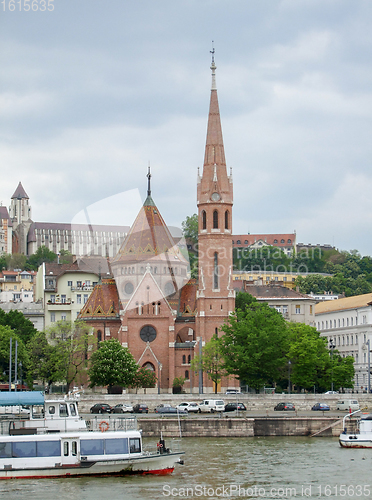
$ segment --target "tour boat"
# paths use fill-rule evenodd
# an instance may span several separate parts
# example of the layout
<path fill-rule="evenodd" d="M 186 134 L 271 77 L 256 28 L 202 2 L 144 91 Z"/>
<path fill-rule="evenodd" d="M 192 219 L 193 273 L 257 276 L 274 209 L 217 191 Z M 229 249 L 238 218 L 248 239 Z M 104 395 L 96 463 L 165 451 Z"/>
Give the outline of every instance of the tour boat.
<path fill-rule="evenodd" d="M 339 442 L 341 447 L 350 448 L 372 448 L 372 414 L 367 414 L 356 420 L 351 420 L 351 416 L 360 411 L 359 409 L 358 411 L 348 414 L 343 419 L 343 431 L 339 437 Z M 346 422 L 348 418 L 350 422 Z"/>
<path fill-rule="evenodd" d="M 137 430 L 137 421 L 135 417 L 96 417 L 85 421 L 79 416 L 76 400 L 49 400 L 44 402 L 43 411 L 35 412 L 33 406 L 29 420 L 2 420 L 0 440 L 0 479 L 64 477 L 97 475 L 102 476 L 109 475 L 148 474 L 163 475 L 172 473 L 177 463 L 182 464 L 183 451 L 172 451 L 165 447 L 164 439 L 160 439 L 154 452 L 143 451 L 141 430 Z"/>

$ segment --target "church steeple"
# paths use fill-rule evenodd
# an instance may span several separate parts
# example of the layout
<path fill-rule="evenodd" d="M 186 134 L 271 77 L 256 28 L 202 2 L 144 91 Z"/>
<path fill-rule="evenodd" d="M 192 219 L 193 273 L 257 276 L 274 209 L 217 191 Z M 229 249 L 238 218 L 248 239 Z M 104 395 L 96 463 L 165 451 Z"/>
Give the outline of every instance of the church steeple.
<path fill-rule="evenodd" d="M 151 177 L 150 164 L 148 167 L 148 171 L 147 176 L 148 182 L 147 197 L 144 203 L 144 206 L 155 206 L 155 204 L 151 196 Z"/>
<path fill-rule="evenodd" d="M 216 198 L 228 203 L 232 203 L 233 199 L 232 190 L 232 177 L 227 175 L 222 131 L 216 83 L 216 71 L 217 67 L 215 63 L 214 56 L 215 52 L 213 48 L 212 52 L 212 62 L 210 68 L 212 72 L 212 79 L 210 103 L 204 161 L 203 171 L 202 175 L 198 180 L 198 203 L 207 202 L 211 200 L 216 201 Z"/>

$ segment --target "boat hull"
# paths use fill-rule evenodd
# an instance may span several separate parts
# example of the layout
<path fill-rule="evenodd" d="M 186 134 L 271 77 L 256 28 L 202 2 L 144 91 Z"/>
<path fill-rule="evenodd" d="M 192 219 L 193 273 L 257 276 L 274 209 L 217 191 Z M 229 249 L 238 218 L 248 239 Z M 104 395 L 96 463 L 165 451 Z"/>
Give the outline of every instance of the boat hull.
<path fill-rule="evenodd" d="M 348 448 L 372 448 L 372 442 L 371 438 L 364 437 L 360 435 L 351 435 L 345 434 L 347 435 L 341 435 L 339 438 L 339 443 L 341 447 Z"/>
<path fill-rule="evenodd" d="M 110 461 L 102 461 L 82 462 L 77 464 L 67 465 L 63 465 L 57 464 L 53 467 L 46 468 L 14 469 L 6 469 L 0 470 L 0 480 L 11 479 L 31 479 L 48 478 L 71 477 L 94 476 L 121 476 L 134 474 L 145 475 L 167 475 L 173 472 L 176 463 L 181 463 L 180 457 L 184 453 L 169 453 L 144 456 L 131 459 L 116 460 Z"/>

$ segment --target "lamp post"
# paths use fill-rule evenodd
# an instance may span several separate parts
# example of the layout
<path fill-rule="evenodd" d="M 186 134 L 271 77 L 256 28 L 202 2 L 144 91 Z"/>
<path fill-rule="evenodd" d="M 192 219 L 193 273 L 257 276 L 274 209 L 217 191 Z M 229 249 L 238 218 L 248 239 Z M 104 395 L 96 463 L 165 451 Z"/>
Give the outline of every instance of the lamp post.
<path fill-rule="evenodd" d="M 367 340 L 366 344 L 368 347 L 368 359 L 367 357 L 368 363 L 368 372 L 367 376 L 368 388 L 368 393 L 369 395 L 371 391 L 370 382 L 370 341 L 368 338 L 368 342 Z"/>
<path fill-rule="evenodd" d="M 158 363 L 158 394 L 160 394 L 161 375 L 162 365 L 159 360 Z"/>
<path fill-rule="evenodd" d="M 21 360 L 19 363 L 20 382 L 20 389 L 22 392 L 23 379 L 22 381 L 23 375 L 22 367 L 23 367 Z"/>
<path fill-rule="evenodd" d="M 192 388 L 193 384 L 192 377 L 192 370 L 191 366 L 192 356 L 192 349 L 194 346 L 194 341 L 186 341 L 186 343 L 188 343 L 190 347 L 190 369 L 189 373 L 190 379 L 190 394 L 192 394 Z"/>
<path fill-rule="evenodd" d="M 330 339 L 329 344 L 330 349 L 331 353 L 331 389 L 332 393 L 334 389 L 333 380 L 333 351 L 336 346 L 333 342 L 333 339 Z"/>
<path fill-rule="evenodd" d="M 290 396 L 291 392 L 291 382 L 290 378 L 291 372 L 291 362 L 289 359 L 288 364 L 288 393 Z"/>

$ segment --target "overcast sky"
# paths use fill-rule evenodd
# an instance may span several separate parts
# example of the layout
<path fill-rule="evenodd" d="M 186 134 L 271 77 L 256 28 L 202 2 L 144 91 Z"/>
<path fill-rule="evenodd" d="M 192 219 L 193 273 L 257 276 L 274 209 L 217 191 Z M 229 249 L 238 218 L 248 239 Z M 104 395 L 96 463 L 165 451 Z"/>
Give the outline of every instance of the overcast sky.
<path fill-rule="evenodd" d="M 297 243 L 330 243 L 343 250 L 357 249 L 364 255 L 372 255 L 372 28 L 372 4 L 371 0 L 50 0 L 54 10 L 42 12 L 43 0 L 35 12 L 21 10 L 10 11 L 8 0 L 0 5 L 0 200 L 6 206 L 20 180 L 30 198 L 33 221 L 70 222 L 78 212 L 111 196 L 138 189 L 143 201 L 146 196 L 146 176 L 149 160 L 152 168 L 152 196 L 167 224 L 179 227 L 186 216 L 196 212 L 196 175 L 203 162 L 210 93 L 210 50 L 214 39 L 218 92 L 227 164 L 233 168 L 234 187 L 233 233 L 297 233 Z M 113 205 L 110 223 L 131 224 L 133 213 Z"/>

